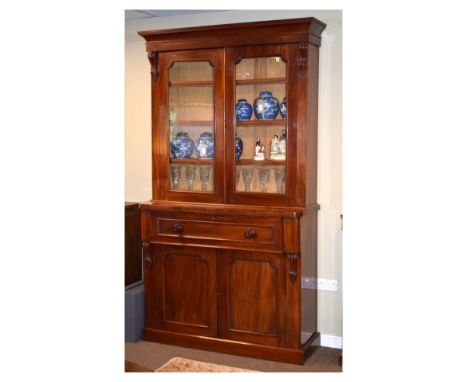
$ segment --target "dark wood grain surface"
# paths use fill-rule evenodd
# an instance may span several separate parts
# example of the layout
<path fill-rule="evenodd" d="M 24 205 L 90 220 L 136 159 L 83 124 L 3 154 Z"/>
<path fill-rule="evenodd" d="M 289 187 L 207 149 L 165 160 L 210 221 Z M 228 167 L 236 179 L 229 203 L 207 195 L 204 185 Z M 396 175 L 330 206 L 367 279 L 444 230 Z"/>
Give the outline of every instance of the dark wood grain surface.
<path fill-rule="evenodd" d="M 301 276 L 316 276 L 317 263 L 317 161 L 318 49 L 325 24 L 313 18 L 296 19 L 140 32 L 146 41 L 151 65 L 152 103 L 152 200 L 140 204 L 145 288 L 146 323 L 144 335 L 147 340 L 300 364 L 319 346 L 320 335 L 317 331 L 317 295 L 302 305 Z M 196 165 L 201 161 L 193 159 L 171 160 L 169 153 L 169 89 L 176 86 L 177 90 L 213 87 L 214 119 L 210 121 L 210 115 L 183 115 L 174 123 L 179 128 L 214 127 L 215 157 L 207 163 L 213 166 L 213 192 L 185 192 L 170 190 L 169 164 Z M 236 87 L 263 86 L 284 86 L 287 102 L 287 119 L 237 122 L 235 117 Z M 265 161 L 258 163 L 248 158 L 235 162 L 235 129 L 280 129 L 287 128 L 287 156 L 285 161 Z M 259 167 L 281 165 L 286 167 L 285 194 L 236 192 L 236 165 Z M 237 80 L 236 66 L 242 59 L 276 57 L 286 63 L 285 75 Z M 208 62 L 213 69 L 213 80 L 193 77 L 169 80 L 169 69 L 179 62 Z M 313 335 L 303 344 L 300 333 L 308 328 Z M 303 314 L 306 307 L 310 316 Z"/>
<path fill-rule="evenodd" d="M 138 203 L 126 202 L 125 205 L 125 287 L 141 280 L 142 278 L 142 261 L 141 242 L 140 238 L 141 234 L 140 229 L 140 212 Z"/>
<path fill-rule="evenodd" d="M 320 45 L 322 32 L 327 25 L 314 18 L 305 18 L 244 23 L 206 26 L 174 29 L 137 32 L 147 41 L 147 51 L 164 51 L 207 48 L 213 48 L 225 46 L 233 46 L 277 44 L 304 42 Z"/>

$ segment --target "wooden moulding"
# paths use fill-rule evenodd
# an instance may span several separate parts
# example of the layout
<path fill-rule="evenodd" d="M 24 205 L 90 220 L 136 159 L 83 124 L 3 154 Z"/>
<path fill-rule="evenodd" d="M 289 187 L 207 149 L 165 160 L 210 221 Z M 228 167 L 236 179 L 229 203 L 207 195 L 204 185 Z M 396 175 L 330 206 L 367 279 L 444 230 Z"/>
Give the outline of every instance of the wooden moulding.
<path fill-rule="evenodd" d="M 280 78 L 266 78 L 250 79 L 236 80 L 236 85 L 248 85 L 269 84 L 284 84 L 286 83 L 286 79 L 287 78 L 284 77 Z"/>
<path fill-rule="evenodd" d="M 302 43 L 311 43 L 320 46 L 322 32 L 327 25 L 313 17 L 305 18 L 230 24 L 205 26 L 197 27 L 147 31 L 137 32 L 147 41 L 147 51 L 163 51 L 206 48 L 213 48 L 227 46 L 237 46 L 271 44 Z"/>
<path fill-rule="evenodd" d="M 310 205 L 305 208 L 299 207 L 280 207 L 270 206 L 266 209 L 264 206 L 238 205 L 228 204 L 206 203 L 179 202 L 160 200 L 154 200 L 152 201 L 140 204 L 140 210 L 153 210 L 170 211 L 174 212 L 178 211 L 185 212 L 194 212 L 212 214 L 224 214 L 250 216 L 281 216 L 294 218 L 299 217 L 311 210 L 318 210 L 319 205 L 315 203 Z"/>
<path fill-rule="evenodd" d="M 235 341 L 218 338 L 171 332 L 162 330 L 146 328 L 144 330 L 144 340 L 157 342 L 179 346 L 195 348 L 205 350 L 251 357 L 302 365 L 307 358 L 317 349 L 320 336 L 320 333 L 314 333 L 304 345 L 299 349 L 278 347 L 249 343 Z"/>
<path fill-rule="evenodd" d="M 286 121 L 281 119 L 276 119 L 274 120 L 244 120 L 236 121 L 236 125 L 239 126 L 284 126 L 286 125 Z"/>
<path fill-rule="evenodd" d="M 211 159 L 205 159 L 185 158 L 174 158 L 170 159 L 170 164 L 188 165 L 209 166 L 213 166 L 215 162 Z"/>

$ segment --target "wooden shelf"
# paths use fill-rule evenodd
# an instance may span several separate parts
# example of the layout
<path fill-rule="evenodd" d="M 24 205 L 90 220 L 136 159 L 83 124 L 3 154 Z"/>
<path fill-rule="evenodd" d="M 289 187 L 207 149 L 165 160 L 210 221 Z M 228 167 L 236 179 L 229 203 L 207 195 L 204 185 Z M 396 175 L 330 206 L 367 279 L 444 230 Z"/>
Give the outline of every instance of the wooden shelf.
<path fill-rule="evenodd" d="M 250 159 L 239 159 L 241 160 L 236 160 L 236 165 L 239 166 L 251 165 L 260 166 L 283 165 L 287 164 L 286 163 L 286 160 L 267 160 L 267 159 L 262 161 Z"/>
<path fill-rule="evenodd" d="M 170 164 L 187 165 L 206 165 L 211 166 L 215 163 L 213 159 L 207 159 L 187 158 L 173 158 L 171 159 L 170 160 Z"/>
<path fill-rule="evenodd" d="M 213 127 L 214 123 L 214 121 L 209 121 L 191 120 L 182 120 L 178 121 L 175 121 L 177 122 L 171 124 L 171 126 L 179 127 L 190 126 L 198 126 L 209 127 Z"/>
<path fill-rule="evenodd" d="M 282 84 L 286 83 L 286 78 L 282 77 L 283 78 L 270 78 L 252 79 L 248 79 L 236 80 L 236 85 L 247 85 L 268 84 Z"/>
<path fill-rule="evenodd" d="M 204 87 L 213 86 L 215 82 L 211 81 L 181 81 L 177 80 L 175 81 L 169 81 L 169 86 L 172 87 Z"/>
<path fill-rule="evenodd" d="M 236 121 L 237 126 L 263 126 L 274 125 L 276 126 L 281 125 L 285 126 L 286 124 L 286 120 L 280 119 L 276 119 L 272 120 L 248 120 Z"/>

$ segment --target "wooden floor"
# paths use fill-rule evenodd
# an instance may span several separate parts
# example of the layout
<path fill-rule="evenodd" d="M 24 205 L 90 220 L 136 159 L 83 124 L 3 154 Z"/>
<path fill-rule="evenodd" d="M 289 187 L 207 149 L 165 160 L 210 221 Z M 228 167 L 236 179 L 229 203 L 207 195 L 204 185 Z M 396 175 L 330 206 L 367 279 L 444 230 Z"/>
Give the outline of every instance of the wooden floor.
<path fill-rule="evenodd" d="M 194 360 L 266 372 L 341 372 L 342 368 L 339 364 L 339 357 L 341 353 L 341 349 L 335 349 L 323 347 L 319 349 L 306 361 L 304 365 L 297 365 L 238 356 L 180 347 L 144 341 L 140 341 L 136 343 L 125 343 L 126 371 L 142 371 L 155 370 L 174 357 L 181 357 Z"/>

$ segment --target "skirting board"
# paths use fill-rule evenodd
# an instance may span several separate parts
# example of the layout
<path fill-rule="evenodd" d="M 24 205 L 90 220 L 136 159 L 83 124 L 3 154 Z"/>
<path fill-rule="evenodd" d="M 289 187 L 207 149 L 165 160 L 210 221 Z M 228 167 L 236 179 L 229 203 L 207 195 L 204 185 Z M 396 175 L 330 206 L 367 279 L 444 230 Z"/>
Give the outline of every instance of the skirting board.
<path fill-rule="evenodd" d="M 333 348 L 342 349 L 342 337 L 323 334 L 321 334 L 320 337 L 320 345 L 324 347 L 328 347 Z M 302 332 L 301 335 L 302 342 L 303 342 L 312 335 L 312 333 L 304 332 Z"/>

